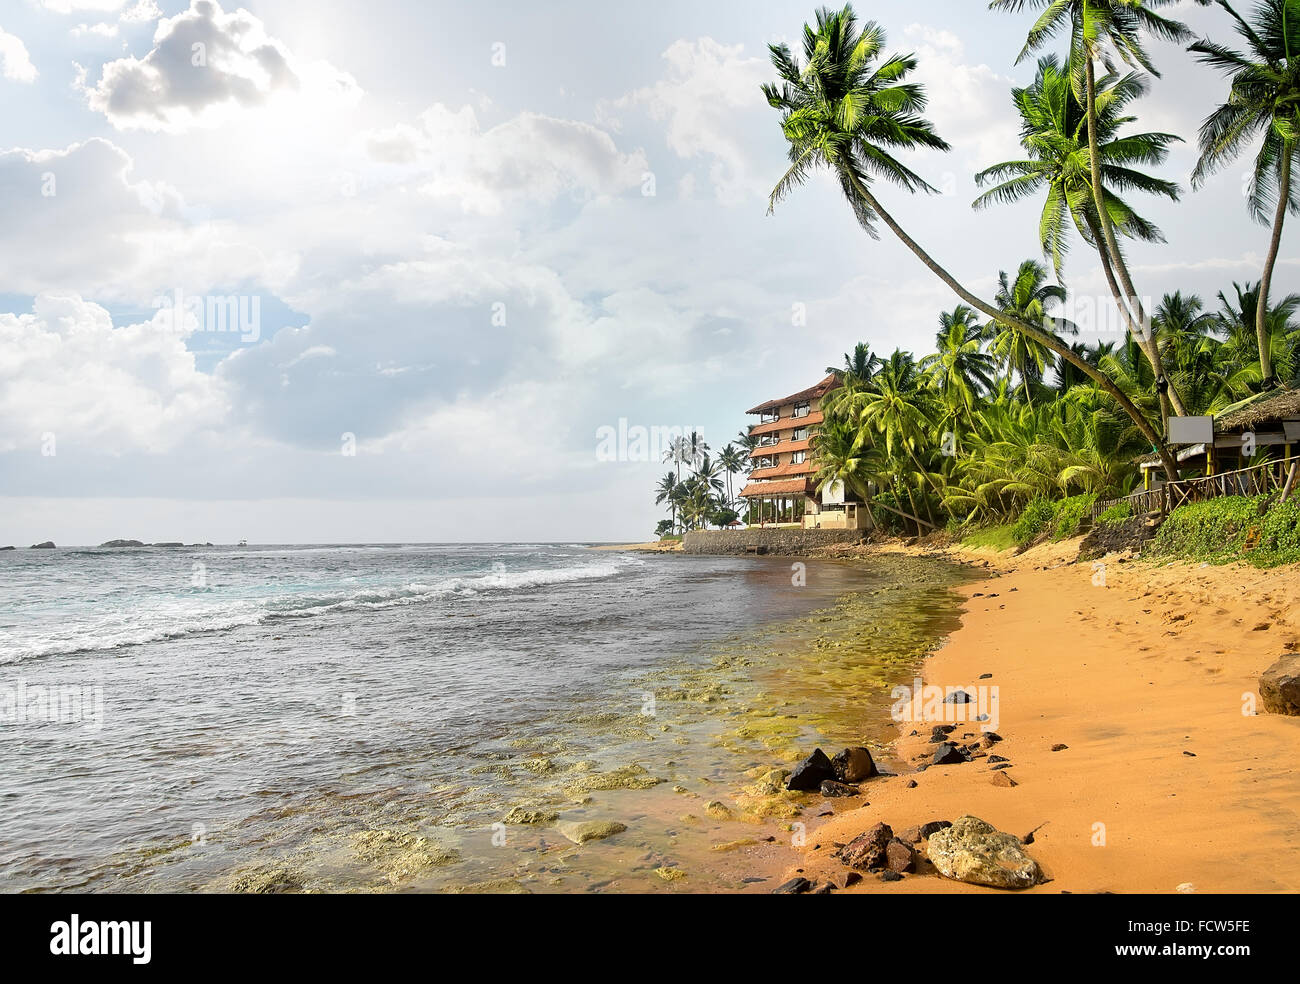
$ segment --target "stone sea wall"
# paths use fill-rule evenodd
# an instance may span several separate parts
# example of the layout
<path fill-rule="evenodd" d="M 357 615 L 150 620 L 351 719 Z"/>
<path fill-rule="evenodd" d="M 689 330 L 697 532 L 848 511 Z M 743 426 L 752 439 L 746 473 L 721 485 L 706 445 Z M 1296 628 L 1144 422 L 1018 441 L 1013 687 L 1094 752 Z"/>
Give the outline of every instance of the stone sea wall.
<path fill-rule="evenodd" d="M 725 555 L 766 554 L 790 556 L 801 556 L 813 549 L 844 543 L 857 543 L 866 537 L 866 531 L 854 530 L 749 529 L 732 531 L 701 531 L 686 533 L 683 542 L 683 552 L 690 554 Z"/>

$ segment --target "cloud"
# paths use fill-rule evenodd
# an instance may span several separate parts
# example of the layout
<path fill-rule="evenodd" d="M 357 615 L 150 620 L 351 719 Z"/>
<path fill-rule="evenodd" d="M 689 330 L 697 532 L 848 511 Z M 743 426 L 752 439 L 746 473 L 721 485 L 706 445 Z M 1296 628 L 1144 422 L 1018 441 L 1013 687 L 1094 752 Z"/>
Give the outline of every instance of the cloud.
<path fill-rule="evenodd" d="M 743 44 L 725 45 L 707 36 L 694 41 L 677 40 L 661 54 L 667 66 L 665 76 L 657 82 L 599 106 L 601 117 L 615 123 L 620 112 L 638 109 L 647 113 L 652 120 L 665 124 L 665 137 L 668 147 L 683 159 L 702 158 L 710 160 L 709 177 L 718 201 L 733 205 L 753 197 L 765 197 L 769 190 L 766 175 L 756 176 L 756 147 L 771 146 L 771 141 L 756 141 L 758 116 L 761 112 L 764 136 L 770 128 L 769 111 L 758 86 L 772 74 L 766 59 L 745 56 Z"/>
<path fill-rule="evenodd" d="M 80 38 L 93 35 L 93 36 L 107 39 L 116 37 L 118 33 L 117 25 L 100 22 L 93 24 L 79 24 L 71 30 L 72 37 Z"/>
<path fill-rule="evenodd" d="M 324 63 L 310 65 L 299 62 L 283 44 L 267 35 L 260 20 L 242 8 L 227 14 L 215 0 L 193 0 L 187 12 L 158 21 L 152 48 L 143 58 L 127 57 L 104 64 L 99 83 L 86 91 L 89 107 L 104 114 L 116 129 L 181 132 L 194 127 L 215 126 L 245 111 L 261 108 L 281 96 L 310 91 L 314 97 L 350 102 L 360 95 L 354 79 Z"/>
<path fill-rule="evenodd" d="M 0 201 L 4 201 L 5 221 L 0 224 L 0 249 L 6 257 L 4 288 L 9 292 L 33 295 L 47 291 L 76 291 L 82 295 L 146 305 L 156 294 L 179 286 L 191 294 L 256 281 L 274 288 L 296 267 L 296 254 L 269 242 L 265 247 L 254 240 L 255 232 L 228 221 L 189 222 L 183 215 L 188 210 L 178 191 L 165 181 L 133 180 L 134 161 L 123 149 L 104 139 L 94 138 L 59 151 L 18 149 L 0 152 Z"/>
<path fill-rule="evenodd" d="M 568 191 L 609 196 L 639 186 L 648 167 L 643 152 L 621 153 L 609 133 L 591 124 L 526 112 L 484 131 L 473 108 L 465 106 L 456 111 L 437 103 L 421 113 L 415 125 L 403 124 L 365 136 L 370 157 L 377 162 L 413 169 L 420 192 L 432 198 L 456 203 L 467 213 L 494 215 L 501 213 L 507 199 L 518 197 L 543 204 Z"/>
<path fill-rule="evenodd" d="M 116 328 L 107 310 L 74 294 L 47 294 L 36 297 L 31 314 L 0 313 L 0 452 L 40 446 L 44 435 L 53 434 L 57 445 L 73 445 L 112 455 L 135 451 L 162 453 L 184 444 L 195 432 L 220 424 L 228 410 L 219 380 L 196 371 L 193 354 L 186 348 L 183 332 L 164 331 L 160 319 Z"/>
<path fill-rule="evenodd" d="M 12 81 L 31 83 L 35 81 L 38 75 L 37 71 L 30 59 L 27 48 L 21 39 L 0 29 L 0 68 L 4 77 Z"/>
<path fill-rule="evenodd" d="M 986 64 L 968 63 L 964 43 L 952 32 L 920 24 L 910 24 L 902 33 L 918 56 L 918 68 L 913 78 L 925 84 L 929 101 L 926 113 L 940 135 L 951 143 L 963 169 L 972 172 L 1021 154 L 1018 139 L 1018 118 L 1010 100 L 1014 80 L 996 72 Z"/>

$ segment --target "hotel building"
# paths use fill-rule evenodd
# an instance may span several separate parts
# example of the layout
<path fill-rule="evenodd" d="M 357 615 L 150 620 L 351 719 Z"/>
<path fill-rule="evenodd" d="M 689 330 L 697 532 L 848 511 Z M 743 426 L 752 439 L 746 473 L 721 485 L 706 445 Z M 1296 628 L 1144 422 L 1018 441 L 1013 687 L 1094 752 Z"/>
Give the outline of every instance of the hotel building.
<path fill-rule="evenodd" d="M 872 524 L 869 510 L 860 504 L 845 502 L 842 483 L 833 483 L 821 491 L 817 490 L 813 479 L 818 469 L 811 443 L 819 425 L 824 421 L 823 401 L 841 382 L 833 372 L 812 387 L 790 396 L 765 402 L 747 412 L 760 418 L 749 430 L 758 443 L 750 455 L 753 468 L 749 481 L 740 494 L 749 504 L 749 526 L 799 526 L 810 529 L 870 529 Z"/>

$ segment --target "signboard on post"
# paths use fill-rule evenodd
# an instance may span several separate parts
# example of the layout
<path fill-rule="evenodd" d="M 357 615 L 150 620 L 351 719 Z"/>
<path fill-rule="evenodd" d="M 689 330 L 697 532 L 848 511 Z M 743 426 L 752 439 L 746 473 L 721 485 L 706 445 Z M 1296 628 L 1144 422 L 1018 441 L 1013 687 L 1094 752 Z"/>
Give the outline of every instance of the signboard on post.
<path fill-rule="evenodd" d="M 1210 416 L 1180 417 L 1175 416 L 1168 419 L 1168 441 L 1172 444 L 1190 445 L 1199 444 L 1212 444 L 1214 440 L 1214 418 Z"/>

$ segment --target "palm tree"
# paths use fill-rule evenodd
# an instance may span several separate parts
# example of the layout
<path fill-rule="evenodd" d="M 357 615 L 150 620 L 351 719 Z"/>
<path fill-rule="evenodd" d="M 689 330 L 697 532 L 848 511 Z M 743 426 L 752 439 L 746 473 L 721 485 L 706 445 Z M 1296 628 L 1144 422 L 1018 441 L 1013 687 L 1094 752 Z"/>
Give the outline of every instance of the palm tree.
<path fill-rule="evenodd" d="M 1063 303 L 1067 296 L 1064 287 L 1046 282 L 1047 272 L 1043 265 L 1033 260 L 1025 260 L 1020 265 L 1013 283 L 1004 270 L 999 273 L 999 287 L 994 301 L 1002 311 L 1021 320 L 1044 324 L 1048 318 L 1046 307 L 1048 303 Z M 1014 373 L 1019 376 L 1026 403 L 1032 404 L 1032 384 L 1040 383 L 1051 360 L 1050 351 L 1039 342 L 1027 336 L 1012 324 L 999 320 L 992 327 L 990 354 L 1005 367 L 1008 386 Z M 1077 326 L 1065 319 L 1055 318 L 1056 334 L 1077 334 Z"/>
<path fill-rule="evenodd" d="M 1154 10 L 1181 2 L 1181 0 L 991 0 L 990 9 L 1019 10 L 1046 8 L 1028 33 L 1026 44 L 1017 59 L 1018 64 L 1065 28 L 1070 32 L 1075 93 L 1085 104 L 1093 201 L 1105 203 L 1097 95 L 1096 61 L 1102 60 L 1110 71 L 1114 54 L 1126 64 L 1139 66 L 1159 77 L 1142 43 L 1142 30 L 1169 41 L 1187 41 L 1193 36 L 1186 24 L 1161 17 Z M 1114 228 L 1107 208 L 1097 208 L 1104 247 L 1126 293 L 1132 322 L 1145 326 L 1146 314 L 1135 290 L 1126 263 L 1116 241 Z M 1157 351 L 1146 349 L 1157 374 L 1160 361 Z M 1083 79 L 1081 85 L 1077 68 L 1081 63 Z M 1208 5 L 1212 0 L 1194 0 L 1201 5 Z"/>
<path fill-rule="evenodd" d="M 668 502 L 671 510 L 672 527 L 675 531 L 677 524 L 677 499 L 676 494 L 679 484 L 676 475 L 670 471 L 660 482 L 656 488 L 655 502 L 657 505 Z"/>
<path fill-rule="evenodd" d="M 995 365 L 993 357 L 981 350 L 985 330 L 978 322 L 976 312 L 965 305 L 958 305 L 953 311 L 940 314 L 940 331 L 936 336 L 937 352 L 922 359 L 919 366 L 931 374 L 941 398 L 955 423 L 972 414 L 981 392 L 992 388 Z"/>
<path fill-rule="evenodd" d="M 685 460 L 698 470 L 701 461 L 706 459 L 709 446 L 698 432 L 693 431 L 683 439 L 686 456 Z"/>
<path fill-rule="evenodd" d="M 1300 211 L 1300 196 L 1292 186 L 1292 170 L 1298 150 L 1297 135 L 1300 130 L 1300 0 L 1261 0 L 1248 23 L 1225 0 L 1217 1 L 1234 18 L 1238 34 L 1243 38 L 1251 54 L 1245 55 L 1204 38 L 1189 47 L 1201 56 L 1199 60 L 1228 74 L 1230 82 L 1229 99 L 1212 112 L 1200 129 L 1201 156 L 1193 175 L 1193 187 L 1199 187 L 1207 176 L 1234 160 L 1244 147 L 1263 135 L 1248 193 L 1248 206 L 1253 217 L 1265 224 L 1272 205 L 1272 235 L 1263 270 L 1255 323 L 1263 389 L 1269 389 L 1275 382 L 1267 324 L 1269 294 L 1286 215 Z"/>
<path fill-rule="evenodd" d="M 904 231 L 873 194 L 870 186 L 876 177 L 895 183 L 908 192 L 936 190 L 891 153 L 896 150 L 950 149 L 920 114 L 927 103 L 922 86 L 905 80 L 917 63 L 915 57 L 894 55 L 879 61 L 886 37 L 881 26 L 869 21 L 860 31 L 851 5 L 840 11 L 821 10 L 816 13 L 816 27 L 804 26 L 804 67 L 785 44 L 768 46 L 781 83 L 762 85 L 769 104 L 782 113 L 782 132 L 789 145 L 790 167 L 771 193 L 769 212 L 822 166 L 833 172 L 859 224 L 874 237 L 876 220 L 882 220 L 909 249 L 962 300 L 991 319 L 1000 317 L 997 309 L 965 288 Z M 1016 326 L 1082 370 L 1115 399 L 1160 453 L 1171 481 L 1177 478 L 1176 464 L 1156 431 L 1127 396 L 1096 368 L 1085 363 L 1058 337 L 1015 318 Z"/>
<path fill-rule="evenodd" d="M 735 502 L 732 480 L 734 475 L 742 472 L 746 469 L 749 460 L 747 453 L 733 443 L 728 443 L 718 454 L 718 463 L 726 472 L 727 502 L 728 507 L 733 506 Z"/>
<path fill-rule="evenodd" d="M 1258 374 L 1252 373 L 1251 385 L 1258 387 L 1262 381 L 1262 363 L 1258 349 L 1259 300 L 1261 292 L 1260 283 L 1234 284 L 1235 299 L 1230 300 L 1224 292 L 1219 292 L 1220 309 L 1217 315 L 1217 327 L 1226 337 L 1224 343 L 1228 362 L 1237 365 L 1261 366 Z M 1269 361 L 1276 373 L 1280 370 L 1283 378 L 1289 380 L 1300 367 L 1297 363 L 1295 314 L 1300 306 L 1300 296 L 1292 293 L 1268 309 L 1264 315 L 1266 339 L 1270 349 Z"/>
<path fill-rule="evenodd" d="M 1067 215 L 1083 239 L 1098 251 L 1110 291 L 1130 330 L 1146 340 L 1146 325 L 1138 325 L 1120 287 L 1102 227 L 1094 191 L 1086 109 L 1074 93 L 1070 71 L 1053 55 L 1040 58 L 1035 80 L 1029 87 L 1013 89 L 1013 99 L 1021 119 L 1021 141 L 1030 159 L 1003 162 L 976 175 L 977 185 L 996 179 L 1001 182 L 975 200 L 977 210 L 996 202 L 1015 202 L 1046 189 L 1046 195 L 1039 227 L 1040 244 L 1060 280 L 1069 243 L 1066 228 Z M 1164 162 L 1170 145 L 1181 138 L 1167 133 L 1143 133 L 1120 136 L 1118 132 L 1136 118 L 1123 113 L 1129 103 L 1148 91 L 1144 77 L 1132 72 L 1121 77 L 1109 75 L 1097 83 L 1096 108 L 1099 155 L 1102 162 L 1104 210 L 1113 229 L 1126 236 L 1150 242 L 1164 242 L 1160 229 L 1136 213 L 1113 189 L 1142 191 L 1178 200 L 1178 184 L 1145 174 L 1135 166 Z M 1146 350 L 1156 365 L 1159 355 L 1153 339 Z M 1176 410 L 1181 413 L 1181 401 L 1176 391 L 1170 396 Z"/>

